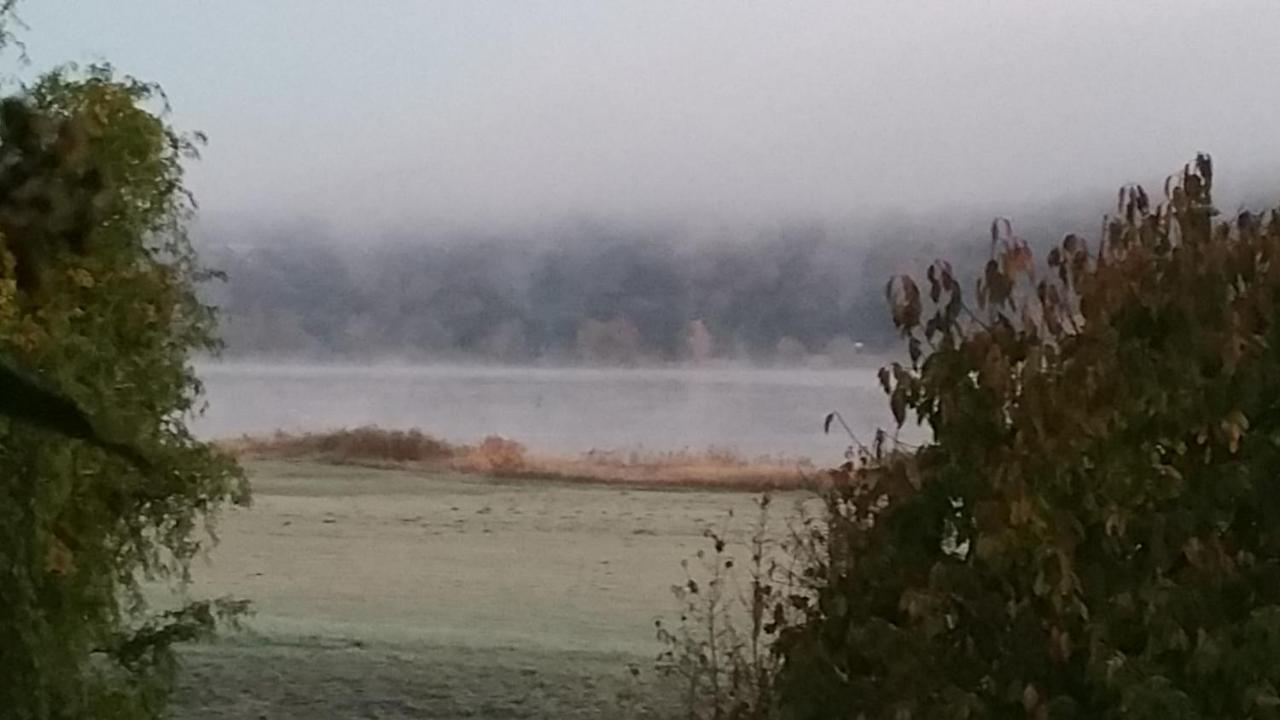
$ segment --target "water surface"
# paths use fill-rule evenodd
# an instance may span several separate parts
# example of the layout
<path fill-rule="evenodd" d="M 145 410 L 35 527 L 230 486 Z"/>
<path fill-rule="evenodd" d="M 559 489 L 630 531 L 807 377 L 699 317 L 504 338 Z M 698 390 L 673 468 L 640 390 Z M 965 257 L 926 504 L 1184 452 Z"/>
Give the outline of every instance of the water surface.
<path fill-rule="evenodd" d="M 576 453 L 592 450 L 640 449 L 654 451 L 729 449 L 749 457 L 764 454 L 798 455 L 818 460 L 839 458 L 850 441 L 842 434 L 823 435 L 822 422 L 826 413 L 837 409 L 864 440 L 891 422 L 874 367 L 821 370 L 718 368 L 608 369 L 427 366 L 351 366 L 223 363 L 201 366 L 200 373 L 207 386 L 209 408 L 195 424 L 196 433 L 211 438 L 274 431 L 314 431 L 371 424 L 392 428 L 414 427 L 454 442 L 472 442 L 492 433 L 514 438 L 539 451 Z"/>

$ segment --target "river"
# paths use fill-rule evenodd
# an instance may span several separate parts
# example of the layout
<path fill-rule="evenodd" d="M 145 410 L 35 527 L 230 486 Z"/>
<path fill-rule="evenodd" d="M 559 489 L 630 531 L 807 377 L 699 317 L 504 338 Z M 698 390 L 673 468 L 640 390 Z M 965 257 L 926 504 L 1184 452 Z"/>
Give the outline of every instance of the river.
<path fill-rule="evenodd" d="M 207 389 L 208 411 L 193 424 L 197 434 L 210 439 L 275 431 L 317 431 L 370 424 L 391 428 L 416 428 L 453 442 L 473 442 L 493 433 L 515 439 L 540 452 L 575 453 L 597 450 L 681 451 L 730 450 L 748 458 L 767 454 L 806 457 L 818 462 L 840 458 L 850 441 L 843 432 L 824 435 L 822 425 L 826 413 L 837 410 L 865 442 L 877 427 L 891 426 L 886 399 L 876 380 L 876 366 L 835 369 L 754 369 L 742 367 L 617 369 L 466 366 L 317 365 L 226 362 L 203 364 L 198 369 Z"/>

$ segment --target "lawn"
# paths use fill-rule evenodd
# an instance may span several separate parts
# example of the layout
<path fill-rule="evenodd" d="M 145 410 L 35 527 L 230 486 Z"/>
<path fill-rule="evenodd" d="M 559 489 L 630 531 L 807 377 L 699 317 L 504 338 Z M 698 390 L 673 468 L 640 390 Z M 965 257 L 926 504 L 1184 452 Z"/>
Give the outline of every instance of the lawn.
<path fill-rule="evenodd" d="M 307 462 L 257 461 L 248 464 L 255 494 L 254 507 L 226 513 L 217 525 L 221 543 L 194 570 L 193 596 L 230 595 L 252 599 L 256 610 L 244 631 L 212 644 L 184 648 L 185 667 L 175 716 L 188 718 L 293 717 L 617 717 L 621 714 L 644 715 L 641 708 L 625 709 L 628 695 L 638 695 L 641 706 L 659 702 L 649 684 L 655 654 L 654 619 L 679 612 L 669 588 L 685 578 L 680 562 L 710 544 L 701 534 L 708 528 L 748 531 L 756 516 L 753 494 L 500 480 L 483 476 L 366 469 Z M 643 669 L 637 681 L 628 670 L 629 665 Z"/>

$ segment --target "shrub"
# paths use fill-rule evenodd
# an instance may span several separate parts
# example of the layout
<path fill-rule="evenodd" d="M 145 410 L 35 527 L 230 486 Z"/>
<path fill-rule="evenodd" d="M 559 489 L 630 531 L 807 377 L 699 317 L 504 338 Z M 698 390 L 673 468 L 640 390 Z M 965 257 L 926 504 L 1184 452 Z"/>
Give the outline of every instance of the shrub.
<path fill-rule="evenodd" d="M 1212 163 L 1203 155 L 1167 183 L 1165 203 L 1153 205 L 1140 187 L 1125 188 L 1096 248 L 1069 234 L 1037 271 L 1030 249 L 1003 220 L 992 227 L 992 252 L 970 304 L 946 262 L 929 266 L 924 286 L 898 276 L 888 286 L 894 320 L 907 341 L 910 363 L 887 366 L 880 375 L 899 427 L 911 417 L 931 429 L 930 441 L 914 451 L 880 445 L 834 473 L 826 527 L 812 545 L 821 552 L 804 572 L 816 592 L 801 621 L 785 630 L 775 648 L 783 660 L 778 689 L 782 709 L 794 718 L 1187 718 L 1280 716 L 1280 267 L 1280 211 L 1220 221 L 1211 203 Z"/>
<path fill-rule="evenodd" d="M 355 428 L 297 435 L 278 431 L 267 438 L 246 437 L 226 444 L 229 449 L 243 454 L 287 458 L 316 457 L 337 463 L 376 462 L 424 462 L 449 459 L 456 453 L 454 447 L 415 428 L 408 430 L 385 430 L 372 425 Z"/>
<path fill-rule="evenodd" d="M 780 630 L 794 619 L 789 608 L 791 569 L 780 564 L 792 546 L 786 535 L 778 535 L 769 525 L 770 494 L 760 495 L 758 517 L 749 535 L 741 539 L 728 528 L 704 532 L 712 551 L 698 550 L 692 563 L 684 561 L 686 580 L 671 589 L 682 610 L 677 623 L 656 622 L 657 638 L 663 647 L 655 667 L 689 720 L 764 720 L 777 717 L 773 694 L 779 658 L 770 650 Z M 738 563 L 744 553 L 747 562 Z"/>
<path fill-rule="evenodd" d="M 500 474 L 517 472 L 525 468 L 525 447 L 517 441 L 494 435 L 485 437 L 478 447 L 470 453 L 471 458 L 477 463 L 489 470 Z"/>

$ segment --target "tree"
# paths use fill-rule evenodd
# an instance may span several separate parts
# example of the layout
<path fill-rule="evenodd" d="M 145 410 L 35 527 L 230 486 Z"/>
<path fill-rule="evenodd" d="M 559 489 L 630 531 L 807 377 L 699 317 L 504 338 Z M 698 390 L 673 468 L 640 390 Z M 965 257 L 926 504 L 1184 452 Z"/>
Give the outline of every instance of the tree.
<path fill-rule="evenodd" d="M 170 644 L 209 631 L 218 617 L 241 609 L 236 603 L 202 602 L 162 614 L 149 613 L 140 588 L 148 580 L 186 581 L 189 560 L 204 546 L 197 529 L 222 502 L 247 499 L 242 475 L 234 463 L 191 436 L 184 421 L 199 408 L 200 386 L 188 359 L 192 352 L 217 349 L 213 310 L 198 300 L 194 288 L 209 275 L 200 267 L 183 230 L 193 205 L 182 185 L 183 162 L 194 156 L 196 139 L 176 134 L 148 104 L 164 101 L 156 87 L 116 76 L 108 66 L 55 72 L 0 104 L 0 353 L 61 394 L 93 427 L 79 441 L 14 416 L 0 417 L 0 676 L 0 706 L 14 718 L 159 717 L 174 665 Z M 103 451 L 102 445 L 131 448 L 137 454 Z"/>
<path fill-rule="evenodd" d="M 834 474 L 825 529 L 811 537 L 815 554 L 803 575 L 814 591 L 802 621 L 786 629 L 776 648 L 786 660 L 778 683 L 784 711 L 797 718 L 1207 718 L 1280 716 L 1280 302 L 1280 211 L 1219 221 L 1211 204 L 1212 165 L 1203 155 L 1166 185 L 1167 202 L 1154 206 L 1140 187 L 1126 188 L 1096 250 L 1072 234 L 1047 256 L 1047 270 L 1036 271 L 1029 248 L 1004 220 L 992 227 L 992 251 L 971 306 L 947 263 L 929 266 L 923 286 L 901 276 L 889 284 L 894 320 L 908 342 L 911 363 L 887 367 L 880 374 L 899 427 L 913 417 L 932 431 L 920 449 L 893 448 L 885 438 Z"/>

